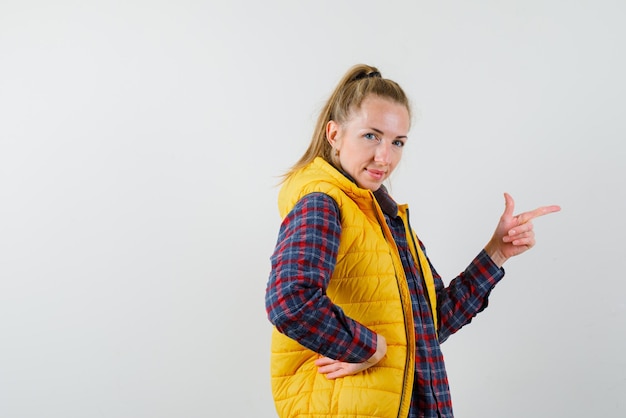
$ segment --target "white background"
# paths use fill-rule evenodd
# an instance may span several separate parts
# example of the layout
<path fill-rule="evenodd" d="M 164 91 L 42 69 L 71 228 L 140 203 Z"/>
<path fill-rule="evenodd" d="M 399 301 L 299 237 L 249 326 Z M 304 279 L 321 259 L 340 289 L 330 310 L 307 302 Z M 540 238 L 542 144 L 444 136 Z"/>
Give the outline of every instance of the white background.
<path fill-rule="evenodd" d="M 546 204 L 561 204 L 563 211 L 535 221 L 538 243 L 532 251 L 508 263 L 506 279 L 493 291 L 490 307 L 444 345 L 457 417 L 625 417 L 626 312 L 623 258 L 626 204 L 625 182 L 626 6 L 622 0 L 396 1 L 16 1 L 0 0 L 0 417 L 16 417 L 275 417 L 269 385 L 269 335 L 263 298 L 279 221 L 276 206 L 278 176 L 294 163 L 307 146 L 318 110 L 340 77 L 353 63 L 370 63 L 403 86 L 413 103 L 416 116 L 403 161 L 390 183 L 396 199 L 411 204 L 413 223 L 446 283 L 460 272 L 488 239 L 503 209 L 502 192 L 512 193 L 520 212 Z"/>

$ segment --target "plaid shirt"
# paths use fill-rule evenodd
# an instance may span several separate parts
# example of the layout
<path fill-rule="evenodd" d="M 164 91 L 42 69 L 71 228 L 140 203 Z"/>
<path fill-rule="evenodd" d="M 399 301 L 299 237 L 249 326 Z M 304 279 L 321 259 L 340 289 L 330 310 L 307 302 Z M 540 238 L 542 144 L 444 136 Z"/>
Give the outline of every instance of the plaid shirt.
<path fill-rule="evenodd" d="M 339 208 L 332 198 L 322 193 L 312 193 L 301 199 L 282 222 L 275 250 L 271 258 L 272 267 L 266 294 L 266 307 L 270 321 L 283 333 L 321 355 L 347 362 L 362 362 L 372 356 L 376 349 L 376 335 L 369 329 L 348 317 L 326 295 L 326 289 L 335 265 L 341 232 Z M 460 275 L 445 287 L 441 278 L 431 265 L 437 294 L 440 332 L 436 331 L 421 277 L 409 249 L 413 240 L 407 240 L 402 219 L 397 214 L 397 206 L 382 186 L 375 194 L 398 247 L 411 294 L 415 327 L 416 347 L 415 379 L 409 417 L 448 418 L 453 416 L 451 400 L 443 356 L 439 345 L 486 307 L 490 291 L 504 275 L 503 269 L 497 267 L 483 250 Z"/>

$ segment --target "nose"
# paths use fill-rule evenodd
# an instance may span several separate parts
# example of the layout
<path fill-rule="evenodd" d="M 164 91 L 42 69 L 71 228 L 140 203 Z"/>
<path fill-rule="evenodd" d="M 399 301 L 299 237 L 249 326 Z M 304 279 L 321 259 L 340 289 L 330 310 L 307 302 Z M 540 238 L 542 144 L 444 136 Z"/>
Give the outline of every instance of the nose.
<path fill-rule="evenodd" d="M 381 141 L 376 148 L 374 158 L 375 162 L 380 163 L 385 165 L 389 165 L 391 161 L 391 144 L 386 141 Z"/>

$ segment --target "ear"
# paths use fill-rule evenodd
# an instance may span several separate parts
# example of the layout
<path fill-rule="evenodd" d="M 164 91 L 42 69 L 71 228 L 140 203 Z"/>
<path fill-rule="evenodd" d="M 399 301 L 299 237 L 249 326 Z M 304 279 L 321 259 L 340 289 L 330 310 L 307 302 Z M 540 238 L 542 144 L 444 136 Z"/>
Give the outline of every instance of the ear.
<path fill-rule="evenodd" d="M 331 120 L 327 123 L 326 128 L 326 138 L 332 147 L 335 147 L 337 145 L 337 141 L 339 136 L 340 126 L 338 123 L 333 120 Z"/>

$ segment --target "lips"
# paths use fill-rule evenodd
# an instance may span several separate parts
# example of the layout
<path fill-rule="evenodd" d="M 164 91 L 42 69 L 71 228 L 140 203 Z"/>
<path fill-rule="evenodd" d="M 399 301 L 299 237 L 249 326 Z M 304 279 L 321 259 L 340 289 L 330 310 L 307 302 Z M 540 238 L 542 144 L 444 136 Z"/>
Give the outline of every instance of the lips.
<path fill-rule="evenodd" d="M 386 172 L 381 170 L 371 169 L 366 169 L 369 174 L 373 177 L 377 179 L 381 179 L 385 177 Z"/>

